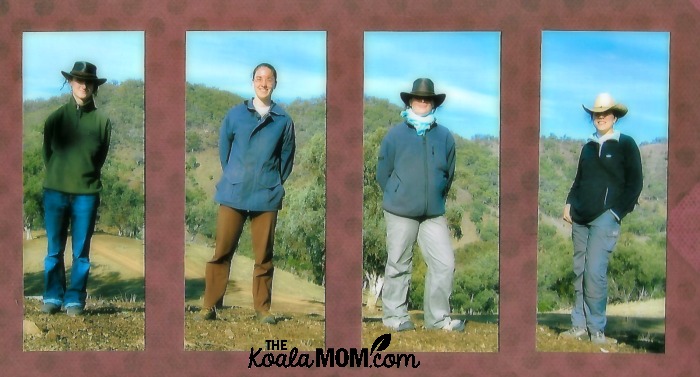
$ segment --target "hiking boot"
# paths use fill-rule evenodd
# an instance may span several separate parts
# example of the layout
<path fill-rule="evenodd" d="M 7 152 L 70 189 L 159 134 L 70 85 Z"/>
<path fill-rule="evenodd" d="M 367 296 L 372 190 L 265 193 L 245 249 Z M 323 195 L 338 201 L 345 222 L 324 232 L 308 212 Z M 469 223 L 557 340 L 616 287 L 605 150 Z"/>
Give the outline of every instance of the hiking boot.
<path fill-rule="evenodd" d="M 62 306 L 51 303 L 44 303 L 41 308 L 41 312 L 43 313 L 50 314 L 54 314 L 59 312 Z"/>
<path fill-rule="evenodd" d="M 402 322 L 397 326 L 393 327 L 389 326 L 390 329 L 397 332 L 410 331 L 415 329 L 415 327 L 413 323 L 409 320 Z"/>
<path fill-rule="evenodd" d="M 618 341 L 612 338 L 606 338 L 606 337 L 603 332 L 599 331 L 596 332 L 591 334 L 590 339 L 591 342 L 595 344 L 601 345 L 608 344 L 614 344 Z"/>
<path fill-rule="evenodd" d="M 213 308 L 202 308 L 199 313 L 195 318 L 196 320 L 201 321 L 206 321 L 215 320 L 217 319 L 217 315 L 215 307 L 211 307 Z"/>
<path fill-rule="evenodd" d="M 70 317 L 74 317 L 82 315 L 84 313 L 84 309 L 82 307 L 78 306 L 71 306 L 66 308 L 66 314 Z"/>
<path fill-rule="evenodd" d="M 464 331 L 466 326 L 466 322 L 465 321 L 457 320 L 456 319 L 450 321 L 441 328 L 442 330 L 447 331 L 462 332 Z"/>
<path fill-rule="evenodd" d="M 268 312 L 264 312 L 264 313 L 261 312 L 256 314 L 258 321 L 263 324 L 268 324 L 273 325 L 277 323 L 277 321 L 275 317 Z"/>
<path fill-rule="evenodd" d="M 572 327 L 572 328 L 566 331 L 559 334 L 560 337 L 572 339 L 576 339 L 580 340 L 588 336 L 588 332 L 586 328 L 582 327 Z"/>

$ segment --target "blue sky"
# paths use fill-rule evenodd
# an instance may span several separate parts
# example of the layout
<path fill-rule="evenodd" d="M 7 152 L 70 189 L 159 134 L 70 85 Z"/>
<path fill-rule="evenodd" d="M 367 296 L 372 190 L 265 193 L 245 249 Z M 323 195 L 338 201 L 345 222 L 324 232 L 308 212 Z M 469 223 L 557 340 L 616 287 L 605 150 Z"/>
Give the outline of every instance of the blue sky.
<path fill-rule="evenodd" d="M 665 32 L 543 32 L 542 43 L 541 131 L 541 135 L 567 136 L 577 139 L 585 139 L 595 131 L 589 117 L 582 108 L 582 104 L 591 107 L 598 92 L 608 92 L 619 102 L 629 107 L 629 113 L 616 124 L 615 129 L 632 136 L 638 143 L 668 137 L 669 59 L 670 34 Z"/>
<path fill-rule="evenodd" d="M 60 71 L 70 71 L 75 61 L 83 60 L 91 62 L 97 66 L 97 73 L 99 77 L 107 78 L 110 82 L 114 80 L 121 81 L 132 79 L 144 80 L 144 32 L 123 32 L 23 32 L 23 57 L 22 61 L 23 99 L 44 99 L 70 92 L 69 85 L 63 86 L 64 79 Z"/>
<path fill-rule="evenodd" d="M 397 105 L 404 106 L 400 98 L 400 92 L 410 92 L 415 78 L 426 77 L 433 79 L 436 92 L 447 94 L 446 101 L 435 113 L 438 123 L 447 127 L 454 133 L 467 138 L 478 134 L 483 135 L 499 136 L 500 112 L 500 33 L 496 32 L 365 32 L 364 37 L 365 68 L 364 89 L 365 96 L 384 98 Z"/>
<path fill-rule="evenodd" d="M 186 53 L 186 79 L 189 83 L 206 85 L 247 97 L 253 97 L 252 80 L 252 71 L 254 67 L 263 62 L 271 63 L 276 69 L 278 74 L 278 83 L 273 95 L 274 100 L 281 103 L 289 103 L 298 98 L 306 99 L 324 96 L 326 92 L 326 33 L 317 31 L 312 32 L 306 31 L 302 32 L 228 31 L 207 32 L 187 32 Z"/>

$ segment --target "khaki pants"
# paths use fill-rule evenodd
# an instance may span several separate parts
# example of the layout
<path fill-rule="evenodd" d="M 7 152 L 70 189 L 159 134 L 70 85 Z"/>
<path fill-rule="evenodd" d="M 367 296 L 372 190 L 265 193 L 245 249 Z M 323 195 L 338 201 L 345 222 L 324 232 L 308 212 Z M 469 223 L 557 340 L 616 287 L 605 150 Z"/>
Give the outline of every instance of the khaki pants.
<path fill-rule="evenodd" d="M 263 212 L 243 211 L 220 205 L 217 219 L 215 255 L 207 263 L 205 271 L 205 288 L 203 308 L 221 307 L 229 278 L 231 262 L 239 241 L 245 221 L 250 218 L 254 263 L 252 290 L 254 307 L 257 313 L 266 313 L 270 311 L 271 301 L 272 285 L 274 269 L 272 260 L 273 255 L 274 234 L 277 216 L 277 211 Z"/>

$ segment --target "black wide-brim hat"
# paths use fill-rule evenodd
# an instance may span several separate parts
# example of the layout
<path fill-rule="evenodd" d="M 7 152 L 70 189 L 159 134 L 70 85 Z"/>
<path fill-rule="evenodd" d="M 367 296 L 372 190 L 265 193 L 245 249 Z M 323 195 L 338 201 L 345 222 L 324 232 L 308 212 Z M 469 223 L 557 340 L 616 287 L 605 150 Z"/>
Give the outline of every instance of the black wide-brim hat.
<path fill-rule="evenodd" d="M 431 98 L 434 102 L 434 108 L 439 107 L 444 101 L 446 97 L 446 94 L 436 94 L 434 88 L 434 84 L 432 80 L 428 78 L 419 78 L 414 81 L 412 91 L 410 92 L 401 92 L 400 95 L 402 100 L 406 106 L 410 106 L 409 103 L 410 98 L 415 97 L 424 97 Z"/>
<path fill-rule="evenodd" d="M 97 75 L 97 67 L 93 64 L 89 62 L 85 61 L 77 61 L 70 72 L 61 71 L 62 75 L 68 80 L 75 78 L 93 82 L 98 86 L 103 84 L 108 80 L 105 78 L 99 78 Z"/>

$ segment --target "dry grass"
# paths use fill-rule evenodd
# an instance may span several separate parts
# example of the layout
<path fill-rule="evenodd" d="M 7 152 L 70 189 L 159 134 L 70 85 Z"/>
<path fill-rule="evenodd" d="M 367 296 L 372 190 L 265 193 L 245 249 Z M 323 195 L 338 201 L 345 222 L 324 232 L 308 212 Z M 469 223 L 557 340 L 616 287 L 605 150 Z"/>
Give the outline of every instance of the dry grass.
<path fill-rule="evenodd" d="M 51 315 L 40 313 L 41 300 L 25 299 L 24 306 L 25 311 L 23 349 L 27 351 L 108 351 L 112 350 L 127 351 L 133 351 L 144 350 L 144 311 L 143 302 L 105 301 L 97 301 L 89 303 L 83 315 L 75 318 L 68 317 L 64 312 Z"/>
<path fill-rule="evenodd" d="M 312 314 L 295 314 L 287 313 L 283 314 L 275 313 L 277 324 L 273 325 L 259 323 L 255 318 L 255 313 L 252 309 L 237 307 L 227 307 L 218 311 L 218 320 L 206 321 L 197 319 L 197 308 L 188 308 L 185 318 L 185 349 L 190 350 L 227 351 L 248 351 L 252 348 L 256 350 L 259 348 L 266 349 L 265 339 L 286 339 L 290 347 L 295 347 L 300 351 L 313 351 L 317 348 L 325 348 L 325 320 L 323 316 Z"/>
<path fill-rule="evenodd" d="M 410 312 L 412 320 L 416 327 L 416 331 L 409 331 L 392 334 L 391 352 L 498 352 L 498 318 L 494 316 L 466 316 L 456 315 L 452 318 L 468 321 L 464 332 L 448 332 L 441 330 L 427 330 L 423 328 L 422 312 Z M 362 328 L 362 347 L 370 348 L 377 337 L 390 331 L 381 323 L 381 314 L 365 312 Z"/>

